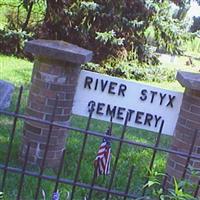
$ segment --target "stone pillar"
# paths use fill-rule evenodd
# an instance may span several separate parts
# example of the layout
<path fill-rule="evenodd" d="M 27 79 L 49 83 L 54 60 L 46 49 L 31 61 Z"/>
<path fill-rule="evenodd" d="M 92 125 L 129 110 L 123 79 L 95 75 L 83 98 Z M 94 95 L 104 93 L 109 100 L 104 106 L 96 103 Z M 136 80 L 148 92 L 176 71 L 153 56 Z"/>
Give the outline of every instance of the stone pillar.
<path fill-rule="evenodd" d="M 184 88 L 185 86 L 185 91 L 183 95 L 183 99 L 179 116 L 176 126 L 171 148 L 175 150 L 182 151 L 188 153 L 191 145 L 194 134 L 196 129 L 200 129 L 200 74 L 191 73 L 187 72 L 178 72 L 177 79 Z M 187 158 L 185 157 L 173 154 L 170 154 L 168 159 L 167 172 L 170 176 L 168 183 L 170 186 L 173 180 L 173 176 L 180 180 L 184 171 L 184 167 L 186 163 Z M 195 143 L 192 154 L 200 154 L 200 132 L 199 130 Z M 190 161 L 190 165 L 196 168 L 200 169 L 200 160 L 192 159 Z M 190 178 L 188 173 L 185 178 Z M 197 182 L 195 179 L 193 181 Z"/>
<path fill-rule="evenodd" d="M 92 57 L 92 52 L 62 41 L 42 40 L 34 40 L 26 43 L 25 51 L 33 54 L 35 58 L 28 104 L 26 111 L 27 115 L 38 118 L 38 119 L 50 121 L 53 110 L 55 104 L 56 96 L 58 96 L 58 103 L 55 114 L 55 121 L 64 124 L 69 124 L 73 101 L 81 64 L 90 61 Z M 28 162 L 34 164 L 40 164 L 43 158 L 44 150 L 46 144 L 49 131 L 49 126 L 41 123 L 29 121 L 25 121 L 23 134 L 22 145 L 21 158 L 23 161 L 28 143 L 31 143 Z M 53 127 L 52 134 L 45 164 L 49 167 L 58 167 L 62 152 L 65 147 L 65 143 L 67 130 L 62 128 Z"/>

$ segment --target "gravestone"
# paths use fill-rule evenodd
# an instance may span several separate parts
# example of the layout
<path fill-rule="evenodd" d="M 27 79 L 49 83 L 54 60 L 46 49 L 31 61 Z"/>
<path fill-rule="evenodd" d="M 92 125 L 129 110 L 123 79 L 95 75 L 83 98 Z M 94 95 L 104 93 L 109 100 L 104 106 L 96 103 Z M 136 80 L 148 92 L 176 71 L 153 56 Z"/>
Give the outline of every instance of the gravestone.
<path fill-rule="evenodd" d="M 12 95 L 14 90 L 14 86 L 10 83 L 2 80 L 0 80 L 0 109 L 4 110 L 5 109 L 9 108 L 11 101 Z"/>

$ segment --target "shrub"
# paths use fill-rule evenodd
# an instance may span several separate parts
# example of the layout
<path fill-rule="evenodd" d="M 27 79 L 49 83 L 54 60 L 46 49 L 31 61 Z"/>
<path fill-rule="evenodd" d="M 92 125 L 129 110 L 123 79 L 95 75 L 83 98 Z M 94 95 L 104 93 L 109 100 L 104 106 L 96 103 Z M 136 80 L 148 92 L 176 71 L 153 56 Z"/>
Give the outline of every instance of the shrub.
<path fill-rule="evenodd" d="M 197 184 L 194 183 L 187 179 L 181 180 L 179 180 L 174 177 L 173 178 L 173 182 L 170 188 L 162 188 L 162 186 L 161 182 L 163 177 L 167 175 L 158 172 L 154 169 L 153 169 L 149 171 L 149 179 L 147 183 L 142 187 L 145 188 L 149 188 L 151 191 L 151 193 L 147 195 L 144 199 L 150 199 L 169 200 L 199 200 L 199 198 L 198 197 L 194 197 L 194 194 L 193 194 L 197 187 Z M 190 166 L 187 170 L 192 171 L 190 170 L 194 171 L 195 170 L 191 167 Z M 197 176 L 196 172 L 194 176 L 191 177 L 199 178 L 199 173 Z"/>
<path fill-rule="evenodd" d="M 166 81 L 174 81 L 175 77 L 176 71 L 173 69 L 166 68 L 161 66 L 143 65 L 136 60 L 126 60 L 122 59 L 122 60 L 111 58 L 99 64 L 91 63 L 84 64 L 83 68 L 92 71 L 108 74 L 108 75 L 120 77 L 128 79 L 133 79 L 141 81 L 159 82 Z"/>
<path fill-rule="evenodd" d="M 32 37 L 24 31 L 18 30 L 20 31 L 5 29 L 2 30 L 0 30 L 0 45 L 1 47 L 0 52 L 8 54 L 17 54 L 19 56 L 24 51 L 22 51 L 24 46 L 24 42 Z"/>

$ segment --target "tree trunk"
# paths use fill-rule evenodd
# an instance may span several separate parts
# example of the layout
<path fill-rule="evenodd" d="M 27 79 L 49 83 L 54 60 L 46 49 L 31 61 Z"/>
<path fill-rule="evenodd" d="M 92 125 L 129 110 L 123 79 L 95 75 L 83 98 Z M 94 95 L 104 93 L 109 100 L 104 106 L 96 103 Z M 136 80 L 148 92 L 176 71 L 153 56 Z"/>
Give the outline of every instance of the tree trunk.
<path fill-rule="evenodd" d="M 29 22 L 30 19 L 33 6 L 33 3 L 35 2 L 32 1 L 29 6 L 27 16 L 25 21 L 23 25 L 22 26 L 22 31 L 25 31 Z"/>
<path fill-rule="evenodd" d="M 65 4 L 64 0 L 46 0 L 47 8 L 46 7 L 46 12 L 44 20 L 42 27 L 40 31 L 40 37 L 47 39 L 50 39 L 63 40 L 66 38 L 67 32 L 66 33 L 68 23 L 68 19 L 64 11 Z"/>

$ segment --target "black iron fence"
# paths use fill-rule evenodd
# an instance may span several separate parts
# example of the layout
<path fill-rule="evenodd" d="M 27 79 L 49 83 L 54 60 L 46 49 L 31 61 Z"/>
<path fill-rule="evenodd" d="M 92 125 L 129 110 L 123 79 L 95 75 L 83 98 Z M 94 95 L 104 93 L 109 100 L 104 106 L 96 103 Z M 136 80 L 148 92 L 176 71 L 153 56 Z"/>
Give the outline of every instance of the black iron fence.
<path fill-rule="evenodd" d="M 200 160 L 200 156 L 192 153 L 197 135 L 198 131 L 196 130 L 193 136 L 192 144 L 191 144 L 189 153 L 161 147 L 159 146 L 164 124 L 163 120 L 154 145 L 147 144 L 129 140 L 124 137 L 127 129 L 127 122 L 129 117 L 129 113 L 127 113 L 126 117 L 120 137 L 110 134 L 106 135 L 107 138 L 118 143 L 116 150 L 114 159 L 112 163 L 108 184 L 104 187 L 97 185 L 96 182 L 97 177 L 96 168 L 94 168 L 93 176 L 91 180 L 90 184 L 82 182 L 79 179 L 81 166 L 85 152 L 88 137 L 93 136 L 101 138 L 105 137 L 105 134 L 95 131 L 89 130 L 93 113 L 92 105 L 89 109 L 89 116 L 87 120 L 87 125 L 85 129 L 64 125 L 54 122 L 54 118 L 56 107 L 55 103 L 51 121 L 43 120 L 22 114 L 19 113 L 20 103 L 22 95 L 22 88 L 21 86 L 17 102 L 15 112 L 11 112 L 0 110 L 0 114 L 3 116 L 7 116 L 13 119 L 12 131 L 9 137 L 8 149 L 5 158 L 5 162 L 0 164 L 0 169 L 2 173 L 1 187 L 1 191 L 4 192 L 5 186 L 7 179 L 8 173 L 19 174 L 20 178 L 17 187 L 16 199 L 23 199 L 22 194 L 22 189 L 24 186 L 24 181 L 26 177 L 33 177 L 36 181 L 36 188 L 34 196 L 34 199 L 41 199 L 41 185 L 42 181 L 50 181 L 55 184 L 53 193 L 59 191 L 59 185 L 62 184 L 70 185 L 72 189 L 67 199 L 77 199 L 74 197 L 77 188 L 82 188 L 87 190 L 87 195 L 81 199 L 93 199 L 94 191 L 100 192 L 106 194 L 104 199 L 108 200 L 114 197 L 118 199 L 147 199 L 146 194 L 150 173 L 152 169 L 158 152 L 162 152 L 166 153 L 179 155 L 187 158 L 182 176 L 182 180 L 185 179 L 187 170 L 191 159 L 195 159 Z M 44 124 L 49 125 L 49 134 L 46 143 L 47 143 L 39 172 L 32 171 L 27 168 L 28 162 L 28 157 L 30 149 L 30 144 L 27 149 L 22 167 L 12 167 L 8 165 L 11 160 L 11 153 L 14 142 L 15 133 L 18 120 L 38 122 Z M 45 162 L 52 130 L 53 127 L 58 127 L 73 131 L 83 134 L 83 139 L 79 155 L 77 155 L 78 159 L 77 168 L 75 169 L 75 175 L 73 179 L 70 179 L 60 176 L 63 169 L 66 151 L 64 149 L 59 167 L 56 172 L 56 175 L 49 175 L 45 174 Z M 129 173 L 127 180 L 126 186 L 124 191 L 116 190 L 113 186 L 114 179 L 116 175 L 116 170 L 120 156 L 123 143 L 126 144 L 152 150 L 152 154 L 148 168 L 146 179 L 141 187 L 142 193 L 139 195 L 130 190 L 131 183 L 134 179 L 134 164 L 128 169 Z M 163 193 L 167 193 L 166 189 L 166 185 L 168 177 L 166 173 L 163 177 L 162 183 L 159 187 L 163 189 Z M 200 180 L 192 192 L 191 190 L 191 196 L 196 197 L 199 195 Z M 111 118 L 109 128 L 110 133 L 112 133 L 112 116 Z"/>

